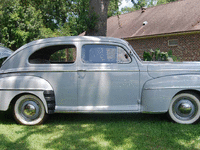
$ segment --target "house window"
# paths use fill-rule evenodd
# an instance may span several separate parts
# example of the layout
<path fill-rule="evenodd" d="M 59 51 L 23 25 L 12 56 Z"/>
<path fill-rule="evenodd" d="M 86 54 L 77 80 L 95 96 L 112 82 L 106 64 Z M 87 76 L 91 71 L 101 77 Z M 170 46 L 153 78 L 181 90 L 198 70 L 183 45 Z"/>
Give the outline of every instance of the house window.
<path fill-rule="evenodd" d="M 178 46 L 178 39 L 170 39 L 172 40 L 168 40 L 168 46 Z"/>

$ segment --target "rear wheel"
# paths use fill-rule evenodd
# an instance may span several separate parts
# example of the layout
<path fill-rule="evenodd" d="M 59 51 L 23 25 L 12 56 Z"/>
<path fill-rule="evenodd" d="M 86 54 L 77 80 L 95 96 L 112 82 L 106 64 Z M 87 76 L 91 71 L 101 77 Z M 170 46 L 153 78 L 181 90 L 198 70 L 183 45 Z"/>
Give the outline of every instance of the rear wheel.
<path fill-rule="evenodd" d="M 14 117 L 17 122 L 24 125 L 35 125 L 42 124 L 44 121 L 46 117 L 46 115 L 45 108 L 43 104 L 39 98 L 33 95 L 23 95 L 15 102 L 13 111 L 14 113 Z"/>
<path fill-rule="evenodd" d="M 200 107 L 199 96 L 197 94 L 193 93 L 182 93 L 177 95 L 173 98 L 169 108 L 169 115 L 173 121 L 174 121 L 181 124 L 192 124 L 198 121 L 200 117 Z"/>

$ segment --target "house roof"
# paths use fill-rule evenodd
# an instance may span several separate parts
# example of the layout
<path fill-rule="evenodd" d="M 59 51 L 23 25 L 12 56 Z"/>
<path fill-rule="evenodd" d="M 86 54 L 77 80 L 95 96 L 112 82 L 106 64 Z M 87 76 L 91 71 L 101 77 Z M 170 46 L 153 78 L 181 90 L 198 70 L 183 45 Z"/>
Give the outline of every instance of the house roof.
<path fill-rule="evenodd" d="M 163 4 L 161 5 L 148 8 L 142 13 L 141 9 L 130 13 L 119 15 L 119 19 L 118 20 L 118 16 L 113 16 L 107 19 L 107 36 L 111 37 L 122 38 L 139 37 L 155 35 L 160 34 L 166 34 L 180 32 L 186 32 L 196 30 L 200 30 L 200 0 L 178 0 L 180 1 L 172 2 L 167 4 Z M 142 25 L 145 21 L 146 25 Z"/>
<path fill-rule="evenodd" d="M 174 2 L 173 2 L 166 4 L 161 5 L 148 8 L 142 13 L 141 9 L 130 13 L 120 15 L 118 20 L 118 16 L 113 16 L 107 19 L 107 36 L 121 38 L 135 37 L 142 36 L 147 36 L 151 35 L 164 34 L 176 32 L 181 32 L 195 30 L 200 30 L 200 0 L 181 0 Z M 147 23 L 144 26 L 143 23 Z"/>

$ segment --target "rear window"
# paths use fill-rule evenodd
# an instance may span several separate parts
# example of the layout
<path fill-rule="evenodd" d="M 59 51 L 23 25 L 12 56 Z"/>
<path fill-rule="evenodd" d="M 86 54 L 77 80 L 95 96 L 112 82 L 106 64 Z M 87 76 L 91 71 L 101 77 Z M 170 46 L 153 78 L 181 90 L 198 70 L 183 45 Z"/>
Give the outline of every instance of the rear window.
<path fill-rule="evenodd" d="M 30 63 L 35 64 L 55 64 L 66 63 L 66 64 L 70 63 L 74 63 L 76 59 L 76 47 L 73 45 L 58 45 L 54 46 L 51 46 L 43 48 L 37 51 L 30 56 L 29 61 Z"/>

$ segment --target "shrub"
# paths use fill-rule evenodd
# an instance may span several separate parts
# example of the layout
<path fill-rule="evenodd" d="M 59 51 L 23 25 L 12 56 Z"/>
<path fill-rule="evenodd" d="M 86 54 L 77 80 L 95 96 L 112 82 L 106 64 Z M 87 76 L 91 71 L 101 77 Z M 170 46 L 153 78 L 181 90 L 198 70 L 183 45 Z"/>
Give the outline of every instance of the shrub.
<path fill-rule="evenodd" d="M 160 49 L 157 48 L 154 52 L 151 48 L 150 52 L 145 52 L 144 50 L 143 57 L 144 61 L 167 61 L 168 59 L 168 53 L 166 52 L 161 52 Z"/>

